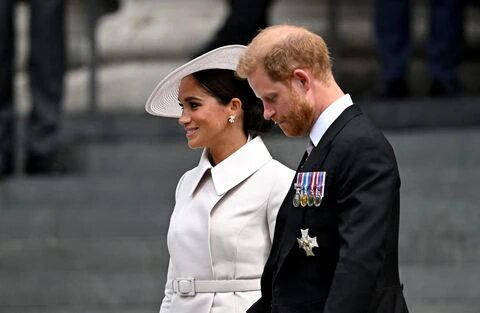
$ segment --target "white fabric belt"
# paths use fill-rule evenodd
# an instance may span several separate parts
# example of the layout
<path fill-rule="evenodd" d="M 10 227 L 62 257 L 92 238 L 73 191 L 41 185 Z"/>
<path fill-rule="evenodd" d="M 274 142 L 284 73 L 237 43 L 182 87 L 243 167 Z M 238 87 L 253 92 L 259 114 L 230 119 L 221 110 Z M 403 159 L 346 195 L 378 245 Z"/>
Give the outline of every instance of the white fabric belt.
<path fill-rule="evenodd" d="M 180 296 L 193 296 L 197 293 L 216 293 L 251 291 L 260 290 L 260 278 L 254 279 L 225 280 L 197 280 L 192 277 L 179 277 L 179 278 L 172 280 L 172 290 Z"/>

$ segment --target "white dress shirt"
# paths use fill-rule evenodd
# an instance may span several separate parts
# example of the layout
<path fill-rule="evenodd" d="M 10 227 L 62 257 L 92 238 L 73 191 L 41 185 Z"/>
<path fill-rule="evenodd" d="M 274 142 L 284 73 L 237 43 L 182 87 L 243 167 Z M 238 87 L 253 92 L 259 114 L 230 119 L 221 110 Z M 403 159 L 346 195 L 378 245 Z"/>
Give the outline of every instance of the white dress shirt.
<path fill-rule="evenodd" d="M 334 102 L 329 106 L 322 112 L 312 128 L 309 135 L 310 141 L 314 144 L 315 148 L 327 130 L 336 119 L 341 115 L 344 110 L 353 104 L 353 102 L 349 94 L 345 94 Z"/>

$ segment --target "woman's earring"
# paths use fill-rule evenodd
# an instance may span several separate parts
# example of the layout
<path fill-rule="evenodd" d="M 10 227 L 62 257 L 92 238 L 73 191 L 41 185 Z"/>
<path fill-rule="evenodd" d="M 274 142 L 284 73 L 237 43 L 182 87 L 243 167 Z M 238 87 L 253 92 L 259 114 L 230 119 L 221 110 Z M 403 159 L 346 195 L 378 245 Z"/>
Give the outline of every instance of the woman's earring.
<path fill-rule="evenodd" d="M 236 116 L 232 114 L 233 115 L 229 115 L 228 120 L 229 123 L 233 124 L 235 122 Z"/>

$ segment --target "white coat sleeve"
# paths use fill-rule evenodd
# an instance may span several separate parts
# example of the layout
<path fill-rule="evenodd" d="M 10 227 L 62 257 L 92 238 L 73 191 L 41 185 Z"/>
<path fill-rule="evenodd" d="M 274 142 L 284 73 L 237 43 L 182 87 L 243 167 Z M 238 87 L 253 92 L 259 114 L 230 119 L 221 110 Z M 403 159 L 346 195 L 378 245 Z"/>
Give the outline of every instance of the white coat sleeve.
<path fill-rule="evenodd" d="M 161 304 L 160 309 L 160 313 L 170 313 L 171 311 L 171 307 L 173 292 L 172 280 L 173 280 L 175 276 L 174 273 L 174 268 L 171 261 L 170 257 L 169 262 L 167 274 L 167 280 L 165 286 L 164 297 Z M 186 172 L 180 179 L 177 185 L 175 193 L 175 202 L 177 202 L 177 199 L 180 187 L 183 180 L 186 174 Z"/>
<path fill-rule="evenodd" d="M 172 285 L 172 281 L 174 277 L 173 272 L 173 267 L 170 259 L 169 263 L 167 275 L 167 280 L 165 286 L 165 294 L 161 304 L 160 311 L 160 313 L 170 313 L 171 311 L 171 304 L 173 293 Z"/>
<path fill-rule="evenodd" d="M 292 182 L 295 172 L 289 168 L 283 165 L 277 161 L 275 161 L 276 165 L 275 170 L 276 175 L 273 175 L 274 179 L 270 183 L 272 188 L 271 189 L 268 201 L 267 212 L 267 217 L 269 229 L 269 233 L 271 242 L 273 242 L 273 238 L 274 234 L 275 224 L 278 211 L 285 197 L 288 192 Z"/>

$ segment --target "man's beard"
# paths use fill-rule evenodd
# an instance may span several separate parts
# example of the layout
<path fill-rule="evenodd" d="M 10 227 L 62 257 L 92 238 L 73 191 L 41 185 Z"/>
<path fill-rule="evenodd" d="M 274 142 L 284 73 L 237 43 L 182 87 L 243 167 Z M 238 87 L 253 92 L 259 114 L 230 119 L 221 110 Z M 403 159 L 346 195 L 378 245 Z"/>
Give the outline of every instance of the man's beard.
<path fill-rule="evenodd" d="M 298 137 L 303 136 L 309 133 L 311 129 L 314 112 L 313 105 L 306 100 L 301 98 L 294 90 L 292 90 L 291 99 L 291 103 L 292 109 L 283 121 L 287 121 L 284 125 L 285 127 L 280 126 L 282 130 L 287 136 L 292 137 Z"/>

